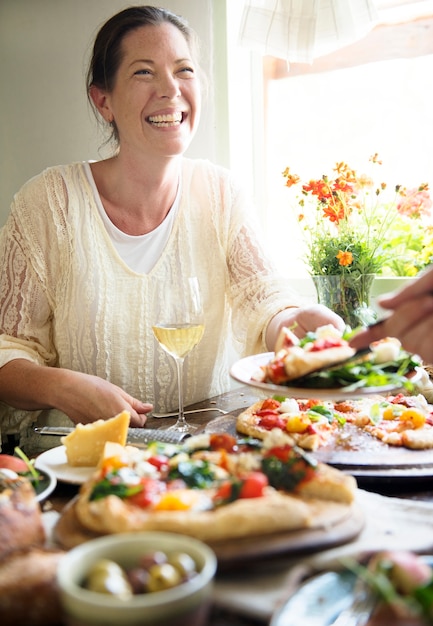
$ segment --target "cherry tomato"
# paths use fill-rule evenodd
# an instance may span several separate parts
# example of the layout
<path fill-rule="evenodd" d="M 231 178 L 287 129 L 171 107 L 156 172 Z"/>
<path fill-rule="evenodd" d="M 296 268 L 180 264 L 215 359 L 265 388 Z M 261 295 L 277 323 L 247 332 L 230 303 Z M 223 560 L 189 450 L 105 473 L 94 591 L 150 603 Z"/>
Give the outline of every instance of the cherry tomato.
<path fill-rule="evenodd" d="M 323 401 L 316 399 L 310 398 L 312 399 L 305 400 L 303 401 L 299 400 L 298 403 L 299 409 L 302 411 L 307 411 L 307 410 L 312 408 L 315 406 L 322 404 Z"/>
<path fill-rule="evenodd" d="M 279 428 L 285 430 L 286 420 L 278 414 L 267 414 L 260 417 L 258 422 L 260 426 L 261 426 L 267 430 L 271 430 L 274 428 Z"/>
<path fill-rule="evenodd" d="M 164 455 L 156 455 L 147 459 L 148 463 L 152 465 L 158 469 L 159 470 L 166 469 L 169 465 L 168 461 L 168 457 Z"/>
<path fill-rule="evenodd" d="M 280 360 L 268 365 L 267 372 L 269 378 L 272 382 L 276 384 L 280 384 L 287 380 L 287 376 L 285 370 L 283 361 Z"/>
<path fill-rule="evenodd" d="M 346 341 L 339 338 L 321 338 L 323 339 L 318 339 L 313 342 L 311 348 L 310 347 L 311 352 L 314 352 L 335 347 L 339 347 L 347 344 Z"/>
<path fill-rule="evenodd" d="M 143 478 L 141 482 L 142 487 L 141 491 L 133 495 L 128 497 L 127 501 L 137 506 L 142 508 L 146 508 L 150 505 L 156 500 L 158 495 L 166 491 L 166 485 L 160 481 L 153 479 L 147 478 Z"/>
<path fill-rule="evenodd" d="M 288 445 L 281 446 L 270 448 L 265 454 L 265 456 L 270 457 L 274 456 L 283 462 L 287 462 L 292 455 L 292 446 Z"/>
<path fill-rule="evenodd" d="M 253 498 L 262 497 L 265 487 L 269 484 L 267 476 L 263 472 L 256 471 L 252 472 L 243 480 L 239 496 L 241 498 Z"/>
<path fill-rule="evenodd" d="M 232 492 L 232 485 L 230 481 L 224 481 L 218 488 L 214 496 L 214 500 L 218 502 L 223 502 L 229 500 L 230 500 Z"/>
<path fill-rule="evenodd" d="M 210 446 L 212 450 L 225 450 L 228 452 L 233 452 L 236 447 L 236 438 L 228 433 L 220 433 L 218 434 L 211 434 L 210 439 Z"/>
<path fill-rule="evenodd" d="M 262 403 L 260 410 L 262 411 L 266 409 L 270 409 L 274 410 L 279 408 L 282 404 L 277 400 L 273 398 L 266 398 Z"/>

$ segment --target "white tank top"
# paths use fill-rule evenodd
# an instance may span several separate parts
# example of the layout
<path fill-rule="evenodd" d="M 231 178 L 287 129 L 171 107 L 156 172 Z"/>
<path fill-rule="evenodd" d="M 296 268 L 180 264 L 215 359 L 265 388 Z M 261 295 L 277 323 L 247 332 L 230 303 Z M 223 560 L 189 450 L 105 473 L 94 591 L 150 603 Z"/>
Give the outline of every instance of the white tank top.
<path fill-rule="evenodd" d="M 166 217 L 160 225 L 152 231 L 143 235 L 129 235 L 123 232 L 114 225 L 109 218 L 102 204 L 91 170 L 89 162 L 84 163 L 86 174 L 94 194 L 96 205 L 100 214 L 108 234 L 113 244 L 123 261 L 134 271 L 138 273 L 149 273 L 161 255 L 170 235 L 179 206 L 181 191 L 181 184 L 179 183 L 175 199 L 173 204 Z"/>

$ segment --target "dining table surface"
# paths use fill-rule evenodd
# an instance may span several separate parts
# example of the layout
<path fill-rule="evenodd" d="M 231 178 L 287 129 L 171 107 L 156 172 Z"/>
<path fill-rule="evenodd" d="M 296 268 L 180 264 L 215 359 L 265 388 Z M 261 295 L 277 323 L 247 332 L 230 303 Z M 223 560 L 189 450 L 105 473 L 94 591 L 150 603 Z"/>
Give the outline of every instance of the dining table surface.
<path fill-rule="evenodd" d="M 257 401 L 260 397 L 264 397 L 261 391 L 248 386 L 238 385 L 228 392 L 223 394 L 186 407 L 188 422 L 197 427 L 197 432 L 212 427 L 211 431 L 226 430 L 227 424 L 234 422 L 233 417 Z M 383 478 L 379 480 L 367 477 L 358 480 L 358 485 L 361 489 L 394 498 L 394 497 L 417 501 L 433 502 L 433 477 L 429 475 L 407 479 Z M 211 609 L 208 626 L 263 626 L 264 622 L 262 616 L 243 615 L 215 604 Z M 79 485 L 63 482 L 59 480 L 55 489 L 42 505 L 43 511 L 55 511 L 61 513 L 63 509 L 78 493 Z M 149 415 L 145 426 L 145 430 L 154 429 L 164 429 L 176 422 L 176 416 L 159 418 Z M 53 447 L 60 445 L 60 437 L 48 435 L 52 440 Z M 221 573 L 217 572 L 217 579 L 226 575 L 224 569 Z"/>

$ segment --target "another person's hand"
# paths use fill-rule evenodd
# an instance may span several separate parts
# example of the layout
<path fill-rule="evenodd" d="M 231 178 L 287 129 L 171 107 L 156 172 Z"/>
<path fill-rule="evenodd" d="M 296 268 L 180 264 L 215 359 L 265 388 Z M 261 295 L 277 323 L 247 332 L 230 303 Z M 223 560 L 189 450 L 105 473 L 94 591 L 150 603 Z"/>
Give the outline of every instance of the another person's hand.
<path fill-rule="evenodd" d="M 87 423 L 102 419 L 107 419 L 114 416 L 124 410 L 130 411 L 131 416 L 130 426 L 135 427 L 141 427 L 145 425 L 148 413 L 152 410 L 153 405 L 139 401 L 128 394 L 121 388 L 97 376 L 64 370 L 63 383 L 59 390 L 59 395 L 56 407 L 65 413 L 75 423 Z"/>
<path fill-rule="evenodd" d="M 342 318 L 323 305 L 319 304 L 315 304 L 310 306 L 285 309 L 274 316 L 268 326 L 266 334 L 266 343 L 269 349 L 273 350 L 280 331 L 282 327 L 288 327 L 300 338 L 304 336 L 309 331 L 315 331 L 318 327 L 331 324 L 341 331 L 345 330 L 345 324 Z"/>
<path fill-rule="evenodd" d="M 433 363 L 433 269 L 421 275 L 419 279 L 407 287 L 395 293 L 381 297 L 378 302 L 382 308 L 392 311 L 391 315 L 379 324 L 361 331 L 350 341 L 351 345 L 357 349 L 365 347 L 371 343 L 388 336 L 398 338 L 405 349 L 414 354 L 418 354 L 426 363 Z"/>

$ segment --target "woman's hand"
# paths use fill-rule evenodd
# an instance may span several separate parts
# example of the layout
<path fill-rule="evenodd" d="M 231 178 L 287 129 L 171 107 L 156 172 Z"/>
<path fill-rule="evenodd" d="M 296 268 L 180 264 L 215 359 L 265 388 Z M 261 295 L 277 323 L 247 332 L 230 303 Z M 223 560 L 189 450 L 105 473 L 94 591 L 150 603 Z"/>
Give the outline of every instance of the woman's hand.
<path fill-rule="evenodd" d="M 64 370 L 65 374 L 63 386 L 56 402 L 56 408 L 62 411 L 75 423 L 87 423 L 112 417 L 124 410 L 129 411 L 131 415 L 130 426 L 135 427 L 141 427 L 145 425 L 148 413 L 152 410 L 153 406 L 148 403 L 144 403 L 128 394 L 121 388 L 97 376 Z"/>
<path fill-rule="evenodd" d="M 273 350 L 282 327 L 289 327 L 299 338 L 303 337 L 309 331 L 315 331 L 318 327 L 331 324 L 341 331 L 345 330 L 345 324 L 342 318 L 323 305 L 319 304 L 315 304 L 310 306 L 296 308 L 296 307 L 285 309 L 274 316 L 268 325 L 266 333 L 266 343 L 269 350 Z"/>

